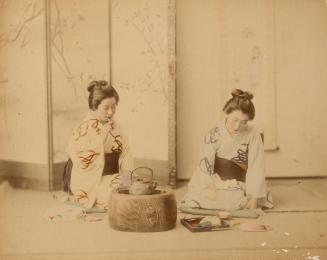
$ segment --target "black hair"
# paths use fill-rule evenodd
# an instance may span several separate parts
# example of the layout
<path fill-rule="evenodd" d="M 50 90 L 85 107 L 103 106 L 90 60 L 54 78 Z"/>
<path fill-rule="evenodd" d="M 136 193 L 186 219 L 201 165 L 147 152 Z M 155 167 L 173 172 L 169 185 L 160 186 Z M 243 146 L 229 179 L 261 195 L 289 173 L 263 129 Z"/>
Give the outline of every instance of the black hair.
<path fill-rule="evenodd" d="M 253 120 L 255 116 L 255 108 L 253 102 L 251 101 L 253 98 L 253 94 L 249 92 L 240 90 L 241 89 L 234 89 L 231 94 L 232 94 L 232 98 L 229 99 L 226 103 L 223 109 L 225 113 L 229 114 L 236 110 L 240 110 L 241 111 L 245 114 L 249 116 L 249 120 Z"/>
<path fill-rule="evenodd" d="M 115 98 L 117 105 L 119 101 L 119 97 L 118 93 L 115 88 L 111 86 L 108 82 L 104 80 L 96 81 L 95 80 L 90 82 L 87 88 L 89 92 L 88 104 L 90 109 L 92 110 L 96 110 L 103 99 L 110 98 Z"/>

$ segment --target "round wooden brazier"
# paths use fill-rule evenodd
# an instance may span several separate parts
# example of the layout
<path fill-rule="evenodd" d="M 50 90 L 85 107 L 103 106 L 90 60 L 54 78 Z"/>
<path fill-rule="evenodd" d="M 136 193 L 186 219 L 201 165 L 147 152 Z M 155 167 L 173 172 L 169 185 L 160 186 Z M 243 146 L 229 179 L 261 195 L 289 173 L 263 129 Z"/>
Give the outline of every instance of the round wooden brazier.
<path fill-rule="evenodd" d="M 113 191 L 109 203 L 109 223 L 112 228 L 120 231 L 141 232 L 153 232 L 169 230 L 175 227 L 177 215 L 176 199 L 173 191 L 169 189 L 164 190 L 158 189 L 152 195 L 132 195 L 127 192 L 129 191 Z"/>

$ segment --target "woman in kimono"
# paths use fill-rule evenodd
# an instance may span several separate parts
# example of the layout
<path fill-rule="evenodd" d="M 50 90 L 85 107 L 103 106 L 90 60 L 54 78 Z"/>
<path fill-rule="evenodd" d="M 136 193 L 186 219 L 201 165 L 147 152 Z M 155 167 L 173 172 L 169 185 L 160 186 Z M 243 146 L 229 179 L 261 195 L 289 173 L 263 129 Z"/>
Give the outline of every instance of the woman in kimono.
<path fill-rule="evenodd" d="M 263 142 L 260 132 L 251 126 L 247 125 L 248 121 L 253 120 L 255 115 L 255 109 L 252 100 L 253 94 L 237 89 L 231 93 L 233 97 L 228 100 L 223 109 L 225 116 L 221 123 L 209 131 L 209 132 L 204 138 L 200 150 L 200 159 L 191 179 L 188 186 L 188 191 L 181 203 L 184 207 L 208 209 L 229 210 L 237 210 L 246 208 L 253 209 L 260 207 L 266 207 L 270 208 L 273 206 L 271 196 L 266 187 L 265 177 L 264 154 Z"/>
<path fill-rule="evenodd" d="M 75 127 L 68 147 L 68 151 L 70 158 L 66 165 L 63 178 L 64 182 L 64 190 L 73 195 L 75 202 L 87 208 L 97 207 L 106 209 L 113 179 L 119 173 L 133 169 L 133 161 L 125 137 L 122 133 L 119 124 L 114 120 L 114 116 L 119 100 L 119 96 L 116 90 L 105 81 L 92 81 L 88 87 L 89 94 L 88 103 L 90 111 L 82 121 Z"/>

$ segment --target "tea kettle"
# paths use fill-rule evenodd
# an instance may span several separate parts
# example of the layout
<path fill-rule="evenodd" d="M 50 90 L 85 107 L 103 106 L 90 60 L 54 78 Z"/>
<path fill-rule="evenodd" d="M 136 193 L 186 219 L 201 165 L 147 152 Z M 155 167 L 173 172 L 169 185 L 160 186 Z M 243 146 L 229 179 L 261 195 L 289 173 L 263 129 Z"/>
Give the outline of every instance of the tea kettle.
<path fill-rule="evenodd" d="M 151 168 L 143 166 L 138 166 L 140 167 L 137 167 L 130 172 L 131 184 L 129 188 L 129 194 L 136 195 L 148 195 L 153 194 L 157 186 L 157 182 L 154 182 L 153 179 L 153 171 Z M 143 180 L 133 178 L 133 175 L 136 170 L 141 169 L 141 168 L 146 169 L 151 173 L 151 178 L 150 180 L 146 180 L 142 179 Z"/>

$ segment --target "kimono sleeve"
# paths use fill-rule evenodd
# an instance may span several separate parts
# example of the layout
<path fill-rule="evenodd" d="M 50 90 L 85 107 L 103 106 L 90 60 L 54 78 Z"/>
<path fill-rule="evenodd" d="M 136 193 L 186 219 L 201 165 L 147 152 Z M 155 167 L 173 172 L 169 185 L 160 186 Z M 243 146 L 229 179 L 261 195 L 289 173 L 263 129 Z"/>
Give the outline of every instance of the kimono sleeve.
<path fill-rule="evenodd" d="M 124 131 L 123 130 L 121 126 L 119 126 L 119 132 L 121 133 L 122 137 L 122 147 L 121 154 L 119 158 L 119 168 L 120 172 L 131 170 L 134 168 L 134 161 L 132 155 L 131 146 L 130 148 L 128 137 Z"/>
<path fill-rule="evenodd" d="M 103 144 L 102 144 L 99 132 L 96 131 L 96 125 L 94 125 L 95 122 L 87 121 L 82 123 L 74 129 L 68 147 L 68 152 L 72 161 L 74 166 L 81 171 L 88 171 L 94 168 L 100 168 L 104 165 L 102 161 L 99 166 L 99 158 L 103 158 Z"/>
<path fill-rule="evenodd" d="M 132 170 L 134 166 L 134 161 L 132 156 L 131 147 L 130 149 L 128 138 L 123 128 L 120 123 L 120 122 L 115 121 L 114 127 L 113 131 L 111 131 L 112 135 L 116 137 L 115 138 L 116 145 L 113 147 L 115 150 L 120 152 L 118 163 L 119 167 L 119 172 L 122 173 L 122 172 Z"/>
<path fill-rule="evenodd" d="M 248 168 L 246 176 L 246 194 L 253 198 L 260 198 L 266 196 L 266 190 L 265 171 L 264 152 L 264 148 L 262 140 L 259 132 L 254 130 L 254 133 L 250 140 L 249 144 L 248 161 Z"/>
<path fill-rule="evenodd" d="M 198 189 L 204 188 L 211 183 L 211 176 L 214 172 L 214 165 L 216 152 L 218 148 L 220 139 L 219 128 L 217 127 L 210 130 L 209 134 L 206 134 L 200 146 L 199 159 L 197 163 L 197 166 L 190 181 L 189 186 L 190 187 L 194 186 Z"/>

